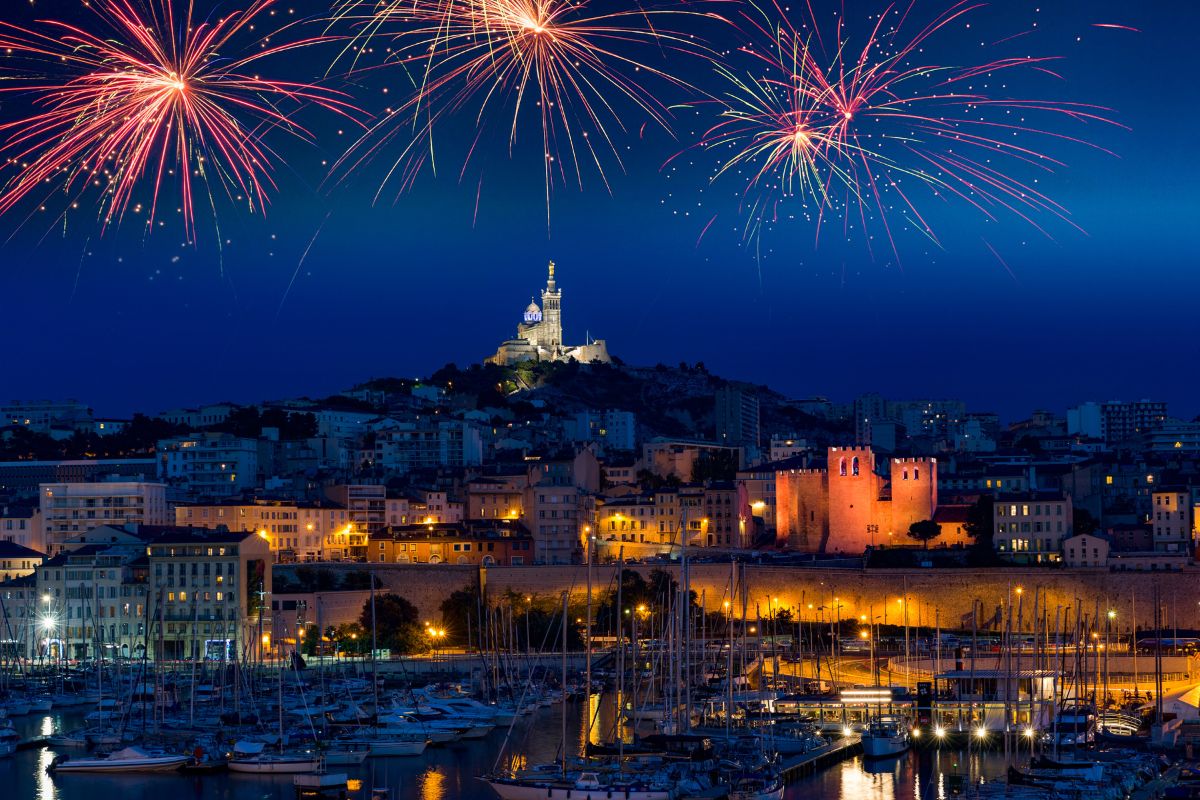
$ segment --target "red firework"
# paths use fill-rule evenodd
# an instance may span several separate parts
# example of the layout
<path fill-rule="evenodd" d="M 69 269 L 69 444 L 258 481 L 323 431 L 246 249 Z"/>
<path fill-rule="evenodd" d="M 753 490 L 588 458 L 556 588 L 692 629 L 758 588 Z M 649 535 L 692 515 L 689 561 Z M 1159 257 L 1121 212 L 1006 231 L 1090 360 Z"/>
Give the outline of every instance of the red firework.
<path fill-rule="evenodd" d="M 606 160 L 621 164 L 613 133 L 627 128 L 620 105 L 632 107 L 668 130 L 670 111 L 651 88 L 650 79 L 683 87 L 683 81 L 635 53 L 652 51 L 657 56 L 702 50 L 693 36 L 671 29 L 671 21 L 684 17 L 720 20 L 716 15 L 685 10 L 610 9 L 593 12 L 586 0 L 395 0 L 368 4 L 363 11 L 355 0 L 346 0 L 336 19 L 356 21 L 361 31 L 356 41 L 387 34 L 392 44 L 392 63 L 419 71 L 415 95 L 378 124 L 348 155 L 346 166 L 359 166 L 408 126 L 414 135 L 387 177 L 397 176 L 402 189 L 407 188 L 426 162 L 435 125 L 462 111 L 473 116 L 478 132 L 462 168 L 490 129 L 490 117 L 500 116 L 510 149 L 515 146 L 523 115 L 535 115 L 542 150 L 547 207 L 553 182 L 569 178 L 581 186 L 583 169 L 590 162 L 604 181 Z"/>
<path fill-rule="evenodd" d="M 69 208 L 90 192 L 99 193 L 99 215 L 104 228 L 121 221 L 127 212 L 145 210 L 135 198 L 144 186 L 148 192 L 147 227 L 153 225 L 170 183 L 178 183 L 178 205 L 188 238 L 194 238 L 197 189 L 201 187 L 215 204 L 214 187 L 253 211 L 263 209 L 274 186 L 270 170 L 281 161 L 263 137 L 277 128 L 307 139 L 308 135 L 285 110 L 312 103 L 344 115 L 355 111 L 340 94 L 311 84 L 271 80 L 250 73 L 263 59 L 324 40 L 320 37 L 270 44 L 270 38 L 254 32 L 255 21 L 274 4 L 274 0 L 257 0 L 216 20 L 195 20 L 192 0 L 177 14 L 178 0 L 95 0 L 89 6 L 100 34 L 66 22 L 48 19 L 28 28 L 0 22 L 0 50 L 6 51 L 9 69 L 18 69 L 25 79 L 0 91 L 28 93 L 33 99 L 30 116 L 0 125 L 0 152 L 14 173 L 0 190 L 0 215 L 31 201 L 44 209 L 55 194 L 62 193 Z M 223 55 L 247 37 L 240 55 Z"/>
<path fill-rule="evenodd" d="M 864 34 L 854 36 L 841 14 L 833 31 L 825 30 L 808 2 L 802 24 L 796 27 L 778 4 L 764 10 L 752 5 L 742 15 L 743 27 L 753 42 L 740 50 L 752 60 L 745 74 L 727 66 L 717 66 L 729 89 L 718 99 L 721 118 L 705 133 L 700 145 L 728 153 L 715 176 L 739 168 L 751 174 L 744 193 L 751 213 L 747 233 L 755 236 L 763 224 L 777 218 L 779 202 L 799 195 L 815 207 L 818 224 L 832 208 L 859 219 L 865 231 L 869 215 L 879 218 L 894 253 L 897 249 L 888 218 L 897 212 L 935 242 L 936 236 L 919 209 L 913 189 L 920 186 L 940 197 L 961 199 L 991 218 L 1010 212 L 1042 231 L 1035 217 L 1046 213 L 1073 225 L 1064 208 L 1008 170 L 1019 165 L 1049 172 L 1064 164 L 1037 149 L 1037 139 L 1089 143 L 1025 119 L 1068 118 L 1077 122 L 1106 121 L 1106 109 L 1089 105 L 990 95 L 979 88 L 982 77 L 1023 68 L 1051 75 L 1048 57 L 1003 58 L 975 65 L 950 66 L 930 60 L 931 40 L 984 4 L 960 0 L 909 36 L 904 32 L 917 2 L 888 6 Z"/>

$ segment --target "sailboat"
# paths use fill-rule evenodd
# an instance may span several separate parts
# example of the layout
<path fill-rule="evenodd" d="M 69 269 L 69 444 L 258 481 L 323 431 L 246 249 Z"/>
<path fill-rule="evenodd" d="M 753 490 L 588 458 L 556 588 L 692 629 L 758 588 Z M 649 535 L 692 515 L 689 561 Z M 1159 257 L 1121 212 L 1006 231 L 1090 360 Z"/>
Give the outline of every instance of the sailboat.
<path fill-rule="evenodd" d="M 909 726 L 899 717 L 883 715 L 881 705 L 877 704 L 875 717 L 870 721 L 861 734 L 861 740 L 864 756 L 868 758 L 885 758 L 901 754 L 910 747 Z M 877 700 L 882 692 L 892 693 L 890 687 L 886 690 L 880 687 L 875 651 L 876 635 L 872 618 L 872 629 L 867 631 L 870 642 L 870 656 Z M 905 641 L 908 641 L 907 615 L 905 621 Z"/>

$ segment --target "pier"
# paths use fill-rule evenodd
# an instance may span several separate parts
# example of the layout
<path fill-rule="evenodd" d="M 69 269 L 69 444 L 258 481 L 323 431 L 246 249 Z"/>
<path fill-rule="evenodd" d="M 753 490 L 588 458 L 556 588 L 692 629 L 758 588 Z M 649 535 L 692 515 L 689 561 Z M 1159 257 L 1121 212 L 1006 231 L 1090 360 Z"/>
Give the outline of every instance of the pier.
<path fill-rule="evenodd" d="M 811 774 L 821 768 L 834 764 L 861 753 L 862 744 L 860 736 L 852 735 L 837 740 L 831 743 L 830 748 L 811 753 L 799 754 L 783 761 L 781 771 L 786 781 L 790 782 Z"/>

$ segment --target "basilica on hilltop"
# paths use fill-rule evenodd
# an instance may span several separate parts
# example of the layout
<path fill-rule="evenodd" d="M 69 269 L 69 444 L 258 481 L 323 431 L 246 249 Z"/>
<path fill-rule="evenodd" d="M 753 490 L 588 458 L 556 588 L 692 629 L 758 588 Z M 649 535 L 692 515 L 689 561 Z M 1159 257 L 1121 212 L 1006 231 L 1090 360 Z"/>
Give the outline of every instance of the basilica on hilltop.
<path fill-rule="evenodd" d="M 555 277 L 555 264 L 551 260 L 548 267 L 548 278 L 546 286 L 541 295 L 541 306 L 532 300 L 524 312 L 522 322 L 517 326 L 517 336 L 502 343 L 495 354 L 487 359 L 488 364 L 509 365 L 524 361 L 560 361 L 575 360 L 581 362 L 601 361 L 607 363 L 610 359 L 605 341 L 596 339 L 581 345 L 563 345 L 561 306 L 561 290 L 557 288 Z"/>

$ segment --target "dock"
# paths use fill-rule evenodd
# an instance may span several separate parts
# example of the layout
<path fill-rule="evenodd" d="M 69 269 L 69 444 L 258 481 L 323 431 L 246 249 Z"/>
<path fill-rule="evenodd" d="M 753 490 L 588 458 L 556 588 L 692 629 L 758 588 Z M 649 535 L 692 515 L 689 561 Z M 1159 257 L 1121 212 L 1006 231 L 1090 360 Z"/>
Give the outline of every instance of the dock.
<path fill-rule="evenodd" d="M 844 760 L 860 753 L 861 749 L 861 737 L 856 735 L 841 738 L 831 743 L 831 747 L 815 752 L 796 755 L 784 760 L 782 764 L 781 771 L 786 781 L 792 781 L 810 774 L 821 768 Z"/>

